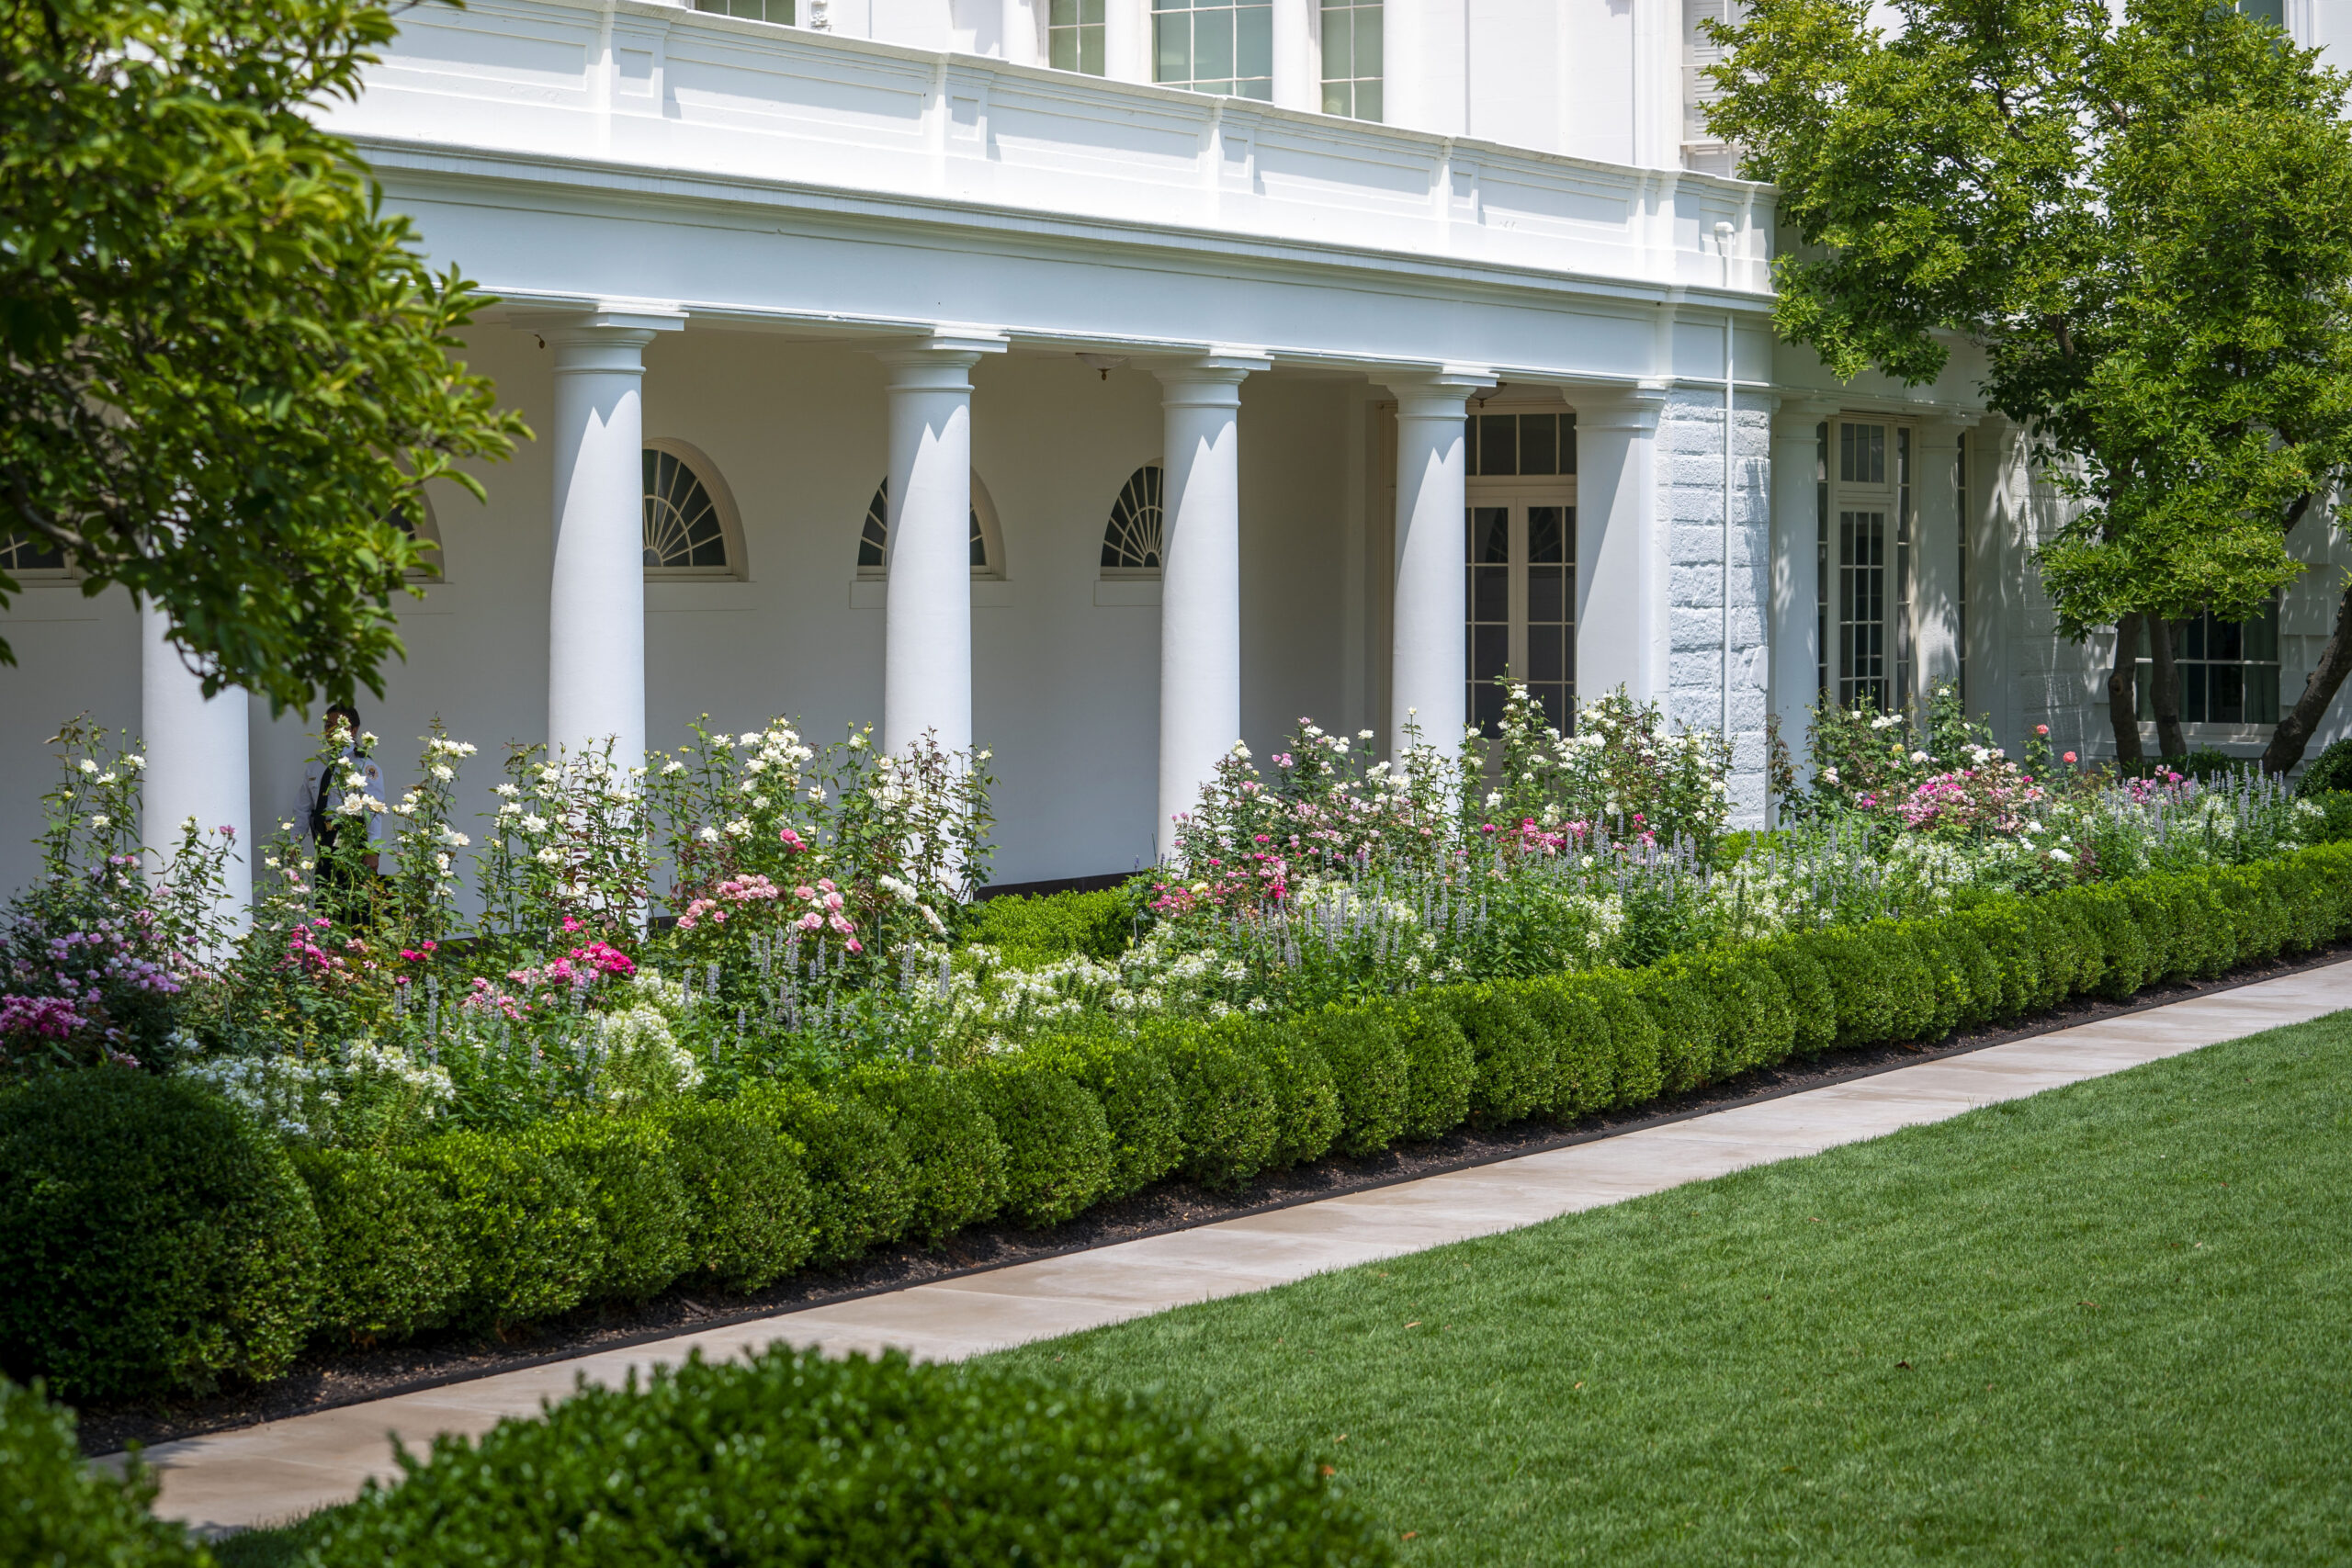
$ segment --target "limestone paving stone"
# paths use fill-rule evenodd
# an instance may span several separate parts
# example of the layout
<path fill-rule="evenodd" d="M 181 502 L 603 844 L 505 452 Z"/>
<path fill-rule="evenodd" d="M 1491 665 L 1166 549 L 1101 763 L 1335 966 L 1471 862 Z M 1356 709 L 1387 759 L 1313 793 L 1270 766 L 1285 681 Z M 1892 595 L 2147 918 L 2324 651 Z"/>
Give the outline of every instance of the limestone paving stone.
<path fill-rule="evenodd" d="M 784 1343 L 842 1354 L 899 1348 L 921 1359 L 953 1359 L 1519 1227 L 1771 1161 L 1804 1156 L 2352 1007 L 2350 961 L 1971 1053 L 1597 1140 L 1170 1233 L 217 1434 L 158 1444 L 144 1454 L 162 1482 L 157 1511 L 214 1534 L 279 1521 L 352 1496 L 367 1478 L 392 1475 L 392 1436 L 421 1450 L 440 1432 L 472 1435 L 569 1394 L 579 1379 L 610 1386 L 695 1352 L 718 1359 Z"/>

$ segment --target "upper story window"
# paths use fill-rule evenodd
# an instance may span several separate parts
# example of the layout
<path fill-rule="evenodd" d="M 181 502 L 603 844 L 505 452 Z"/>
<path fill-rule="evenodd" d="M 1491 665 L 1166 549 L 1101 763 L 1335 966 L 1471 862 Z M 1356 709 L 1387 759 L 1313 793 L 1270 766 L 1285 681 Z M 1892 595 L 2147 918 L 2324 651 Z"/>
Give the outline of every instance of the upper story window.
<path fill-rule="evenodd" d="M 1159 85 L 1272 102 L 1272 13 L 1271 0 L 1153 0 L 1154 80 Z"/>
<path fill-rule="evenodd" d="M 643 552 L 646 575 L 658 578 L 740 578 L 747 575 L 740 524 L 731 494 L 713 464 L 699 450 L 682 441 L 661 437 L 647 443 L 643 452 Z"/>
<path fill-rule="evenodd" d="M 796 0 L 693 0 L 693 8 L 698 11 L 783 25 L 794 25 L 796 20 Z"/>
<path fill-rule="evenodd" d="M 1048 63 L 1052 68 L 1100 76 L 1105 75 L 1105 0 L 1050 0 L 1047 20 Z"/>
<path fill-rule="evenodd" d="M 1384 0 L 1320 0 L 1322 108 L 1325 113 L 1372 121 L 1384 119 Z"/>
<path fill-rule="evenodd" d="M 1469 416 L 1467 432 L 1467 475 L 1474 478 L 1537 477 L 1576 474 L 1576 417 L 1573 412 L 1544 413 L 1479 412 Z"/>
<path fill-rule="evenodd" d="M 1114 502 L 1106 524 L 1100 558 L 1101 573 L 1106 579 L 1159 577 L 1164 564 L 1163 469 L 1153 464 L 1135 470 Z"/>
<path fill-rule="evenodd" d="M 0 534 L 0 572 L 19 579 L 65 578 L 72 575 L 62 548 L 28 533 Z"/>
<path fill-rule="evenodd" d="M 971 573 L 976 579 L 1001 579 L 1004 576 L 1001 537 L 990 499 L 976 472 L 970 476 L 971 502 L 969 507 L 968 556 Z M 874 493 L 862 524 L 857 558 L 857 575 L 861 580 L 882 581 L 888 576 L 889 510 L 887 476 Z"/>

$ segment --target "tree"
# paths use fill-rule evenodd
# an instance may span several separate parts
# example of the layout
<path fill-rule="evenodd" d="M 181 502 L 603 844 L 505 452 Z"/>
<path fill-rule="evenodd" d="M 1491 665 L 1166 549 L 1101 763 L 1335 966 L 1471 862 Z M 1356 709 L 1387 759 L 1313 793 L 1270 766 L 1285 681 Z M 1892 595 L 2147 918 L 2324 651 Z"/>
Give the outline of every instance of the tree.
<path fill-rule="evenodd" d="M 1747 174 L 1779 186 L 1781 220 L 1802 242 L 1776 262 L 1777 328 L 1845 378 L 1871 367 L 1912 385 L 1934 379 L 1956 334 L 1984 348 L 1987 404 L 2029 430 L 2034 461 L 2072 500 L 2070 521 L 2038 556 L 2064 634 L 2079 641 L 2109 626 L 2118 635 L 2109 707 L 2120 757 L 2140 758 L 2135 673 L 2141 629 L 2149 625 L 2165 750 L 2182 748 L 2164 621 L 2210 610 L 2226 619 L 2248 616 L 2304 569 L 2288 552 L 2290 533 L 2319 511 L 2352 463 L 2352 139 L 2341 118 L 2346 83 L 2276 29 L 2208 0 L 2132 0 L 2119 19 L 2101 0 L 1898 0 L 1902 27 L 1890 37 L 1869 27 L 1867 0 L 1752 0 L 1740 26 L 1709 25 L 1729 56 L 1711 72 L 1723 95 L 1709 114 L 1713 133 L 1746 145 Z M 2264 759 L 2275 772 L 2292 767 L 2352 664 L 2352 582 L 2333 638 Z"/>
<path fill-rule="evenodd" d="M 477 299 L 456 269 L 435 277 L 344 143 L 311 123 L 317 106 L 358 93 L 360 70 L 395 30 L 382 0 L 0 0 L 0 543 L 11 535 L 64 551 L 83 575 L 85 594 L 115 582 L 169 611 L 173 639 L 210 693 L 233 685 L 267 694 L 275 710 L 381 688 L 381 663 L 401 652 L 390 608 L 420 548 L 395 520 L 421 504 L 420 487 L 443 475 L 481 496 L 457 459 L 504 457 L 526 430 L 451 353 Z M 19 586 L 0 573 L 0 605 Z"/>

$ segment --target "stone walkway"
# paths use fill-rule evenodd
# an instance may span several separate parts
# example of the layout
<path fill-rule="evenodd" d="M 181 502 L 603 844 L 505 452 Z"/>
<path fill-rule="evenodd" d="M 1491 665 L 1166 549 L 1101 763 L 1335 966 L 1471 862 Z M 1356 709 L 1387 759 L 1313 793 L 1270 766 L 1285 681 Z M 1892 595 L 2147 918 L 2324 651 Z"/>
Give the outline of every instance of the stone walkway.
<path fill-rule="evenodd" d="M 840 1353 L 901 1348 L 920 1359 L 952 1359 L 1509 1229 L 1775 1160 L 1797 1157 L 2352 1007 L 2352 961 L 2256 985 L 1618 1136 L 1204 1226 L 236 1430 L 162 1444 L 145 1451 L 163 1482 L 158 1511 L 214 1534 L 281 1520 L 354 1495 L 366 1476 L 391 1474 L 390 1435 L 422 1450 L 437 1432 L 476 1433 L 569 1393 L 579 1377 L 607 1383 L 698 1349 L 716 1360 L 784 1341 Z"/>

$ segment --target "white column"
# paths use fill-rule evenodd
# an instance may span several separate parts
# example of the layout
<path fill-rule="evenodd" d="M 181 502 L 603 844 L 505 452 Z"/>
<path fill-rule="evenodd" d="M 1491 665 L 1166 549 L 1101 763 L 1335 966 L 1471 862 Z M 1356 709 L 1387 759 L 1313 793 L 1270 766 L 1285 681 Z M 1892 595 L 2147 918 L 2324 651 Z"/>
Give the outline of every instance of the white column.
<path fill-rule="evenodd" d="M 971 452 L 969 370 L 983 355 L 1005 350 L 1001 337 L 937 335 L 920 345 L 878 354 L 888 373 L 888 582 L 886 592 L 883 744 L 894 753 L 929 735 L 944 750 L 962 750 L 972 746 L 969 537 Z"/>
<path fill-rule="evenodd" d="M 681 330 L 684 318 L 676 312 L 606 310 L 546 321 L 537 328 L 553 354 L 553 547 L 549 595 L 549 652 L 547 729 L 548 745 L 577 752 L 613 739 L 616 763 L 626 768 L 641 762 L 646 736 L 644 651 L 642 418 L 643 348 L 661 332 Z"/>
<path fill-rule="evenodd" d="M 1935 681 L 1957 679 L 1959 665 L 1959 586 L 1958 446 L 1962 424 L 1950 420 L 1928 420 L 1918 428 L 1917 472 L 1914 476 L 1915 527 L 1913 544 L 1914 601 L 1913 615 L 1915 695 L 1924 714 L 1927 696 Z"/>
<path fill-rule="evenodd" d="M 1148 83 L 1153 79 L 1151 54 L 1151 17 L 1148 0 L 1104 0 L 1105 79 Z"/>
<path fill-rule="evenodd" d="M 1812 707 L 1817 701 L 1821 646 L 1818 608 L 1819 424 L 1836 412 L 1836 405 L 1826 400 L 1783 399 L 1773 415 L 1771 461 L 1771 623 L 1770 632 L 1771 704 L 1793 759 L 1802 761 Z"/>
<path fill-rule="evenodd" d="M 1305 112 L 1319 112 L 1321 106 L 1321 70 L 1319 50 L 1319 0 L 1272 0 L 1273 101 L 1277 107 Z"/>
<path fill-rule="evenodd" d="M 1571 392 L 1577 417 L 1578 492 L 1576 583 L 1577 701 L 1587 704 L 1623 686 L 1635 701 L 1665 700 L 1668 684 L 1665 536 L 1656 513 L 1656 438 L 1667 395 L 1664 389 L 1646 385 L 1612 393 Z"/>
<path fill-rule="evenodd" d="M 170 858 L 191 818 L 207 835 L 225 827 L 233 830 L 237 853 L 227 865 L 221 915 L 241 929 L 247 919 L 251 896 L 252 817 L 247 693 L 232 687 L 207 700 L 200 677 L 185 663 L 181 650 L 164 639 L 170 618 L 152 601 L 141 610 L 141 698 L 140 729 L 146 762 L 142 776 L 141 836 L 151 874 Z"/>
<path fill-rule="evenodd" d="M 1270 368 L 1270 359 L 1244 353 L 1217 353 L 1156 371 L 1163 386 L 1163 529 L 1157 844 L 1163 856 L 1174 849 L 1173 817 L 1193 808 L 1217 762 L 1241 736 L 1239 518 L 1238 424 L 1241 381 L 1251 372 Z"/>
<path fill-rule="evenodd" d="M 1472 394 L 1495 385 L 1490 373 L 1450 371 L 1389 378 L 1386 384 L 1397 400 L 1397 477 L 1388 742 L 1392 758 L 1404 755 L 1408 723 L 1418 725 L 1421 739 L 1449 756 L 1457 754 L 1467 713 L 1465 634 L 1465 402 Z"/>
<path fill-rule="evenodd" d="M 1042 63 L 1040 29 L 1035 0 L 1001 0 L 1002 58 L 1011 64 L 1035 65 Z"/>

